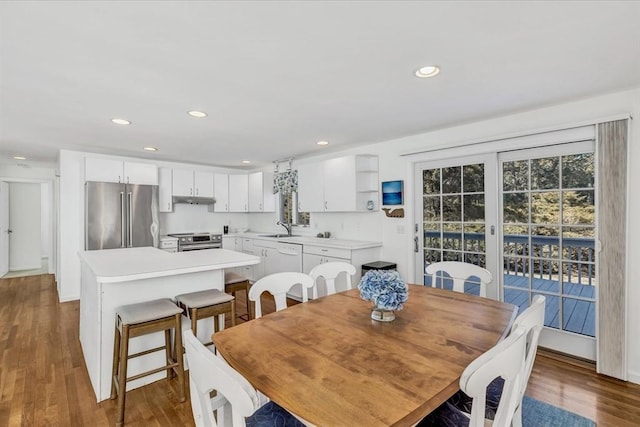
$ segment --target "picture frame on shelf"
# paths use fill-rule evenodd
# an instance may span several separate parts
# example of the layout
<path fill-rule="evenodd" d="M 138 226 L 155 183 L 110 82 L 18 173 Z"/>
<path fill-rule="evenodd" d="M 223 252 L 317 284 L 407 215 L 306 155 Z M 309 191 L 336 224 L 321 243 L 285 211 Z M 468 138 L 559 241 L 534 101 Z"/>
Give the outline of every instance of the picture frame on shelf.
<path fill-rule="evenodd" d="M 394 206 L 403 205 L 404 200 L 403 195 L 403 188 L 404 180 L 396 180 L 394 181 L 385 181 L 381 183 L 382 191 L 382 205 L 387 206 Z"/>

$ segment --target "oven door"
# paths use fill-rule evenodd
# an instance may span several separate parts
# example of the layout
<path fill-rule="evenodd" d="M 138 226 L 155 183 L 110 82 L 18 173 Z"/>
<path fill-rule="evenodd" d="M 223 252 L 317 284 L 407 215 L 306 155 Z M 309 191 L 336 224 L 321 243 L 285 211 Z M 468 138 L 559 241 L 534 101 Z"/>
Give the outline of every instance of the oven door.
<path fill-rule="evenodd" d="M 217 249 L 221 248 L 221 244 L 219 243 L 204 242 L 202 243 L 193 243 L 186 245 L 180 245 L 178 250 L 182 252 L 200 250 L 213 249 Z"/>

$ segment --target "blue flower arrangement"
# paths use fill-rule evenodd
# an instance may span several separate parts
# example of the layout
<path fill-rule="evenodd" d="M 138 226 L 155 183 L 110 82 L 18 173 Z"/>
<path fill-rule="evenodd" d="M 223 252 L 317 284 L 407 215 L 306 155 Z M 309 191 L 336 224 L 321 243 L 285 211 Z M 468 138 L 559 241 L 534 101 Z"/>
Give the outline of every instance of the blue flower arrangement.
<path fill-rule="evenodd" d="M 377 308 L 385 310 L 401 310 L 404 304 L 408 299 L 408 287 L 397 272 L 393 270 L 369 270 L 361 279 L 358 286 L 362 300 L 372 301 Z"/>

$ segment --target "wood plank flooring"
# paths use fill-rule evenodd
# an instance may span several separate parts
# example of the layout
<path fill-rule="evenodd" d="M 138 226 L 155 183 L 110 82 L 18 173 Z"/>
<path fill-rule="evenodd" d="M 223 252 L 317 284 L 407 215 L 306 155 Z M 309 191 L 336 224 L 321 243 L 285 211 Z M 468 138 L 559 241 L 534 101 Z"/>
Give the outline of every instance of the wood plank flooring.
<path fill-rule="evenodd" d="M 78 337 L 79 301 L 59 304 L 55 284 L 51 275 L 0 279 L 0 426 L 109 426 L 115 423 L 115 401 L 97 403 L 86 370 Z M 593 365 L 542 351 L 538 356 L 527 392 L 530 396 L 591 418 L 600 426 L 640 426 L 640 385 L 631 384 L 595 374 Z M 176 380 L 163 380 L 129 392 L 127 396 L 126 426 L 193 426 L 190 403 L 179 403 L 175 393 Z M 245 313 L 245 303 L 238 292 L 238 316 Z M 274 311 L 273 301 L 265 300 L 262 307 L 266 313 Z"/>

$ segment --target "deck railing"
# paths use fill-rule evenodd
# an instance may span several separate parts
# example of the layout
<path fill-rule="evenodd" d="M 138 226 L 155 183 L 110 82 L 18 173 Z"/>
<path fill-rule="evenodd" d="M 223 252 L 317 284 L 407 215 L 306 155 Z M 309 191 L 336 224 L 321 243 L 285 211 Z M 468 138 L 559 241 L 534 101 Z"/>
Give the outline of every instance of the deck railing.
<path fill-rule="evenodd" d="M 504 235 L 503 252 L 503 262 L 504 274 L 513 275 L 531 275 L 538 278 L 550 280 L 558 280 L 561 276 L 563 282 L 587 285 L 594 285 L 595 242 L 594 238 L 586 238 L 547 236 Z M 438 232 L 424 231 L 424 237 L 425 247 L 440 248 L 438 240 L 442 238 L 442 248 L 446 252 L 443 256 L 443 260 L 452 259 L 451 252 L 464 253 L 463 261 L 482 265 L 483 253 L 485 249 L 485 233 Z M 433 262 L 437 259 L 427 259 L 427 262 Z"/>

